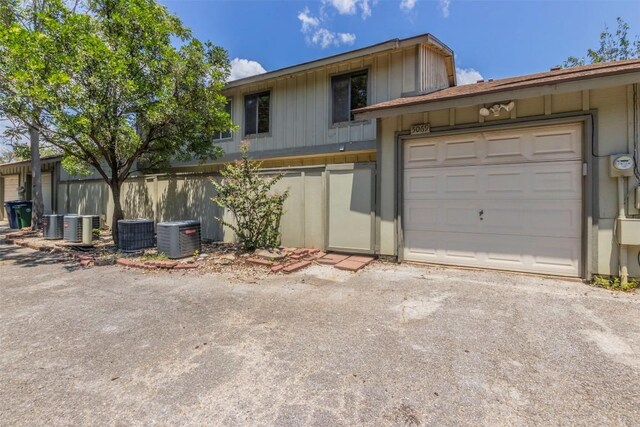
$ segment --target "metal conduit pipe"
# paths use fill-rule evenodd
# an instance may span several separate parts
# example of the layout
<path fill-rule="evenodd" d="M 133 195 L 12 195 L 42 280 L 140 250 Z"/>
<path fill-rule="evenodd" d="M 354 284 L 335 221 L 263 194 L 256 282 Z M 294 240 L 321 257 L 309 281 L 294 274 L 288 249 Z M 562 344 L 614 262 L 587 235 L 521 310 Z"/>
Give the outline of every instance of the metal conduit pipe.
<path fill-rule="evenodd" d="M 628 270 L 627 261 L 628 255 L 627 246 L 622 244 L 618 243 L 619 269 L 619 274 L 622 285 L 628 283 Z M 618 185 L 618 220 L 626 218 L 625 209 L 625 180 L 623 176 L 619 176 L 617 179 Z"/>

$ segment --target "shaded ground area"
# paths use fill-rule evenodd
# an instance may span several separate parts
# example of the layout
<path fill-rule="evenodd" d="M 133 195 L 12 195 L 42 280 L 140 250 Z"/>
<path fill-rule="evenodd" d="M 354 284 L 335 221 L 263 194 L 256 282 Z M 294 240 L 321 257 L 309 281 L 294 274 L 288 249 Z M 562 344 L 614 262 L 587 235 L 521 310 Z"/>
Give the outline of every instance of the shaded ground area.
<path fill-rule="evenodd" d="M 0 245 L 0 425 L 172 424 L 261 425 L 492 425 L 536 424 L 593 425 L 636 425 L 640 424 L 640 296 L 591 288 L 581 283 L 499 273 L 376 264 L 357 274 L 318 265 L 288 276 L 273 276 L 248 283 L 230 275 L 158 273 L 110 267 L 71 269 L 29 249 Z"/>

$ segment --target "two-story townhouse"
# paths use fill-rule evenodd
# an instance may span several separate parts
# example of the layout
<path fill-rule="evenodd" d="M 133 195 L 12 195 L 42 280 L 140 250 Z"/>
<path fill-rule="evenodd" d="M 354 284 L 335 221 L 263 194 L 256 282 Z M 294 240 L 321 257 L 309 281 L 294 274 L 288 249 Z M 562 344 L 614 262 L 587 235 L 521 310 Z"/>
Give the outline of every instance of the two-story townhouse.
<path fill-rule="evenodd" d="M 401 260 L 580 277 L 602 274 L 640 275 L 640 169 L 638 163 L 640 124 L 640 60 L 600 64 L 456 86 L 453 52 L 429 34 L 402 40 L 396 40 L 228 83 L 225 91 L 237 130 L 213 136 L 227 154 L 211 164 L 176 164 L 171 173 L 133 177 L 124 186 L 126 216 L 166 219 L 200 218 L 206 239 L 234 239 L 213 217 L 223 214 L 209 199 L 214 196 L 211 183 L 224 162 L 237 158 L 242 141 L 250 141 L 250 155 L 263 161 L 264 172 L 278 171 L 286 174 L 279 186 L 290 189 L 282 230 L 283 244 L 393 257 Z M 69 177 L 57 167 L 54 208 L 60 212 L 97 213 L 109 218 L 112 209 L 107 188 L 99 179 Z"/>
<path fill-rule="evenodd" d="M 264 171 L 275 170 L 287 174 L 279 185 L 290 190 L 282 223 L 282 244 L 367 253 L 375 253 L 376 203 L 375 185 L 378 129 L 376 119 L 356 119 L 352 111 L 357 108 L 402 97 L 422 94 L 455 85 L 455 68 L 452 51 L 429 33 L 406 39 L 396 39 L 353 51 L 230 82 L 225 87 L 229 111 L 238 130 L 213 135 L 213 139 L 225 152 L 224 157 L 207 164 L 185 163 L 175 164 L 170 174 L 133 176 L 123 187 L 125 216 L 130 217 L 152 217 L 158 221 L 190 217 L 198 219 L 203 223 L 203 236 L 208 239 L 229 240 L 234 237 L 213 218 L 222 212 L 209 200 L 215 195 L 209 181 L 224 163 L 239 157 L 241 143 L 249 142 L 251 157 L 263 161 Z M 112 209 L 109 192 L 97 176 L 80 181 L 62 172 L 59 210 L 100 213 L 109 221 Z"/>

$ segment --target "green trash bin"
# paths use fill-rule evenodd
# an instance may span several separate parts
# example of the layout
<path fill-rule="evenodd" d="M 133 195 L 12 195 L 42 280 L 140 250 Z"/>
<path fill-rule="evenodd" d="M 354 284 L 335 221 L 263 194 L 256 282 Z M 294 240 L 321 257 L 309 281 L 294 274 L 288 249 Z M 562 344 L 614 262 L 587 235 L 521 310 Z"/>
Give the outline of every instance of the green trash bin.
<path fill-rule="evenodd" d="M 18 207 L 13 208 L 16 209 L 18 224 L 20 228 L 31 227 L 32 210 L 30 205 L 22 205 Z"/>

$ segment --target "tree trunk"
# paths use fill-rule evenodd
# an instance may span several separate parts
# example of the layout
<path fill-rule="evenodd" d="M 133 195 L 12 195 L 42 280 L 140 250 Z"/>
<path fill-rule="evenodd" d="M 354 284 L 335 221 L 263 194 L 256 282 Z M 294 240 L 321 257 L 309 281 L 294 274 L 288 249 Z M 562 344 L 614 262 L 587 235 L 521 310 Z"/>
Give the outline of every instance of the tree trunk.
<path fill-rule="evenodd" d="M 29 128 L 31 163 L 32 187 L 31 191 L 32 199 L 32 230 L 37 230 L 41 228 L 42 218 L 44 212 L 44 208 L 41 177 L 41 165 L 39 148 L 39 132 L 33 127 L 29 127 Z"/>
<path fill-rule="evenodd" d="M 121 181 L 113 180 L 110 185 L 112 193 L 114 204 L 114 208 L 112 222 L 112 235 L 114 243 L 117 247 L 118 243 L 118 220 L 124 219 L 124 215 L 122 210 L 121 201 Z"/>

